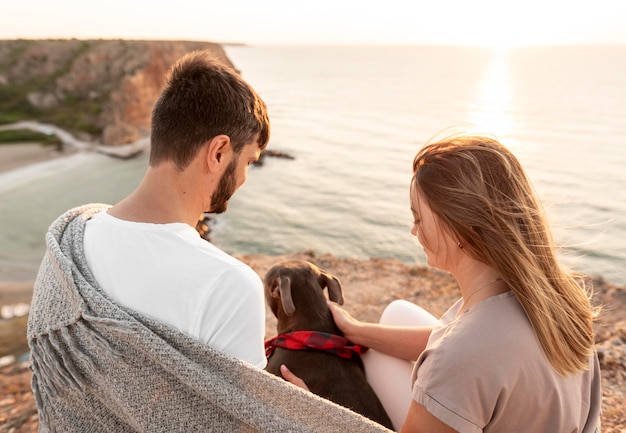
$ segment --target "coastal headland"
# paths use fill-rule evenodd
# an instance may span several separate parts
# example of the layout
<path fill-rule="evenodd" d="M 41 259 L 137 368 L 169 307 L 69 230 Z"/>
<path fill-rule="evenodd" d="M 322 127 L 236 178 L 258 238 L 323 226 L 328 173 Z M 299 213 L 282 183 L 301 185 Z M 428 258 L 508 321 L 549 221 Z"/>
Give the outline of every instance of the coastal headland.
<path fill-rule="evenodd" d="M 0 40 L 0 125 L 34 119 L 63 129 L 76 136 L 78 140 L 110 146 L 128 145 L 148 135 L 152 107 L 162 88 L 169 67 L 186 52 L 197 50 L 208 50 L 219 60 L 230 67 L 235 68 L 220 44 L 200 41 L 87 40 Z"/>

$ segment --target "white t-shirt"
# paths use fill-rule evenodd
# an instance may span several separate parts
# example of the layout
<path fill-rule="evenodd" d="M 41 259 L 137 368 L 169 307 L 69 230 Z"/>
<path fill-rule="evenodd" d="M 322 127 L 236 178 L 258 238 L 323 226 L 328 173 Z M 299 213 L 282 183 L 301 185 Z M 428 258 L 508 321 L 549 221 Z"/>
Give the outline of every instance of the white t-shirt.
<path fill-rule="evenodd" d="M 602 396 L 599 365 L 596 355 L 589 358 L 589 371 L 564 377 L 555 372 L 545 355 L 526 315 L 511 291 L 482 300 L 457 318 L 457 314 L 462 304 L 461 299 L 447 311 L 432 332 L 425 350 L 418 359 L 413 374 L 413 399 L 424 406 L 429 412 L 459 432 L 593 432 L 599 419 Z"/>
<path fill-rule="evenodd" d="M 84 239 L 84 252 L 90 269 L 102 289 L 118 303 L 170 325 L 190 336 L 205 342 L 210 346 L 261 368 L 266 366 L 264 347 L 265 319 L 265 301 L 261 279 L 252 269 L 200 237 L 195 228 L 183 223 L 156 224 L 131 222 L 116 218 L 103 211 L 87 221 Z"/>

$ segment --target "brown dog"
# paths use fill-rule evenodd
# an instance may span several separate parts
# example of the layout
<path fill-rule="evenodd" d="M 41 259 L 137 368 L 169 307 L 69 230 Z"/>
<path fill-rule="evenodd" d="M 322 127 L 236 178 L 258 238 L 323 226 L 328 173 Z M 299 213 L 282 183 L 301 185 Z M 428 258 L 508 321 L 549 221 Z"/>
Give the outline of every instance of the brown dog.
<path fill-rule="evenodd" d="M 268 341 L 266 345 L 271 353 L 268 359 L 267 371 L 280 377 L 280 365 L 285 364 L 290 370 L 304 381 L 312 392 L 363 415 L 393 430 L 391 421 L 375 393 L 366 379 L 359 349 L 343 338 L 343 334 L 334 322 L 323 292 L 324 288 L 328 288 L 329 299 L 343 305 L 342 287 L 338 279 L 309 262 L 300 260 L 277 263 L 266 273 L 264 281 L 266 299 L 271 310 L 277 318 L 278 339 Z M 318 346 L 340 354 L 330 353 L 320 348 L 311 348 L 310 340 L 314 340 L 312 346 Z M 335 344 L 348 342 L 347 347 Z"/>

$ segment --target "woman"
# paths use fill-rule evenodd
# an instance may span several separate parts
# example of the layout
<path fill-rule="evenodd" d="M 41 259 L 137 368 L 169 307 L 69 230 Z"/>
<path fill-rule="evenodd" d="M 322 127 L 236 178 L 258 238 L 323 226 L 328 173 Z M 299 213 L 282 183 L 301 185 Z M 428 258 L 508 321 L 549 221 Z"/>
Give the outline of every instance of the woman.
<path fill-rule="evenodd" d="M 376 376 L 389 373 L 384 356 L 414 361 L 410 405 L 401 409 L 406 415 L 400 432 L 594 432 L 599 422 L 601 395 L 599 365 L 594 350 L 593 321 L 596 313 L 578 277 L 559 264 L 555 247 L 540 203 L 522 167 L 514 155 L 495 139 L 483 136 L 454 136 L 423 147 L 414 158 L 410 200 L 414 221 L 411 231 L 423 247 L 430 266 L 450 272 L 458 282 L 462 297 L 436 322 L 417 309 L 418 320 L 425 326 L 396 326 L 364 323 L 356 320 L 333 302 L 330 307 L 336 322 L 350 340 L 373 349 L 376 365 L 365 359 L 368 376 L 388 411 L 399 404 L 390 402 L 389 391 L 376 386 Z M 403 367 L 393 369 L 401 376 Z M 383 316 L 396 316 L 388 311 Z"/>

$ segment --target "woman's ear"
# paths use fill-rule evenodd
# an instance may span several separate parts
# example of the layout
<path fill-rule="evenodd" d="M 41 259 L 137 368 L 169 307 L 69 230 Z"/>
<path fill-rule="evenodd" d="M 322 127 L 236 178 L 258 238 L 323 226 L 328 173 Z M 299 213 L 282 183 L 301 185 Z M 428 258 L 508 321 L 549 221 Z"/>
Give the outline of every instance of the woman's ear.
<path fill-rule="evenodd" d="M 207 145 L 207 152 L 206 156 L 208 169 L 213 172 L 219 172 L 224 170 L 229 164 L 233 151 L 230 139 L 227 135 L 222 134 L 212 138 Z"/>

